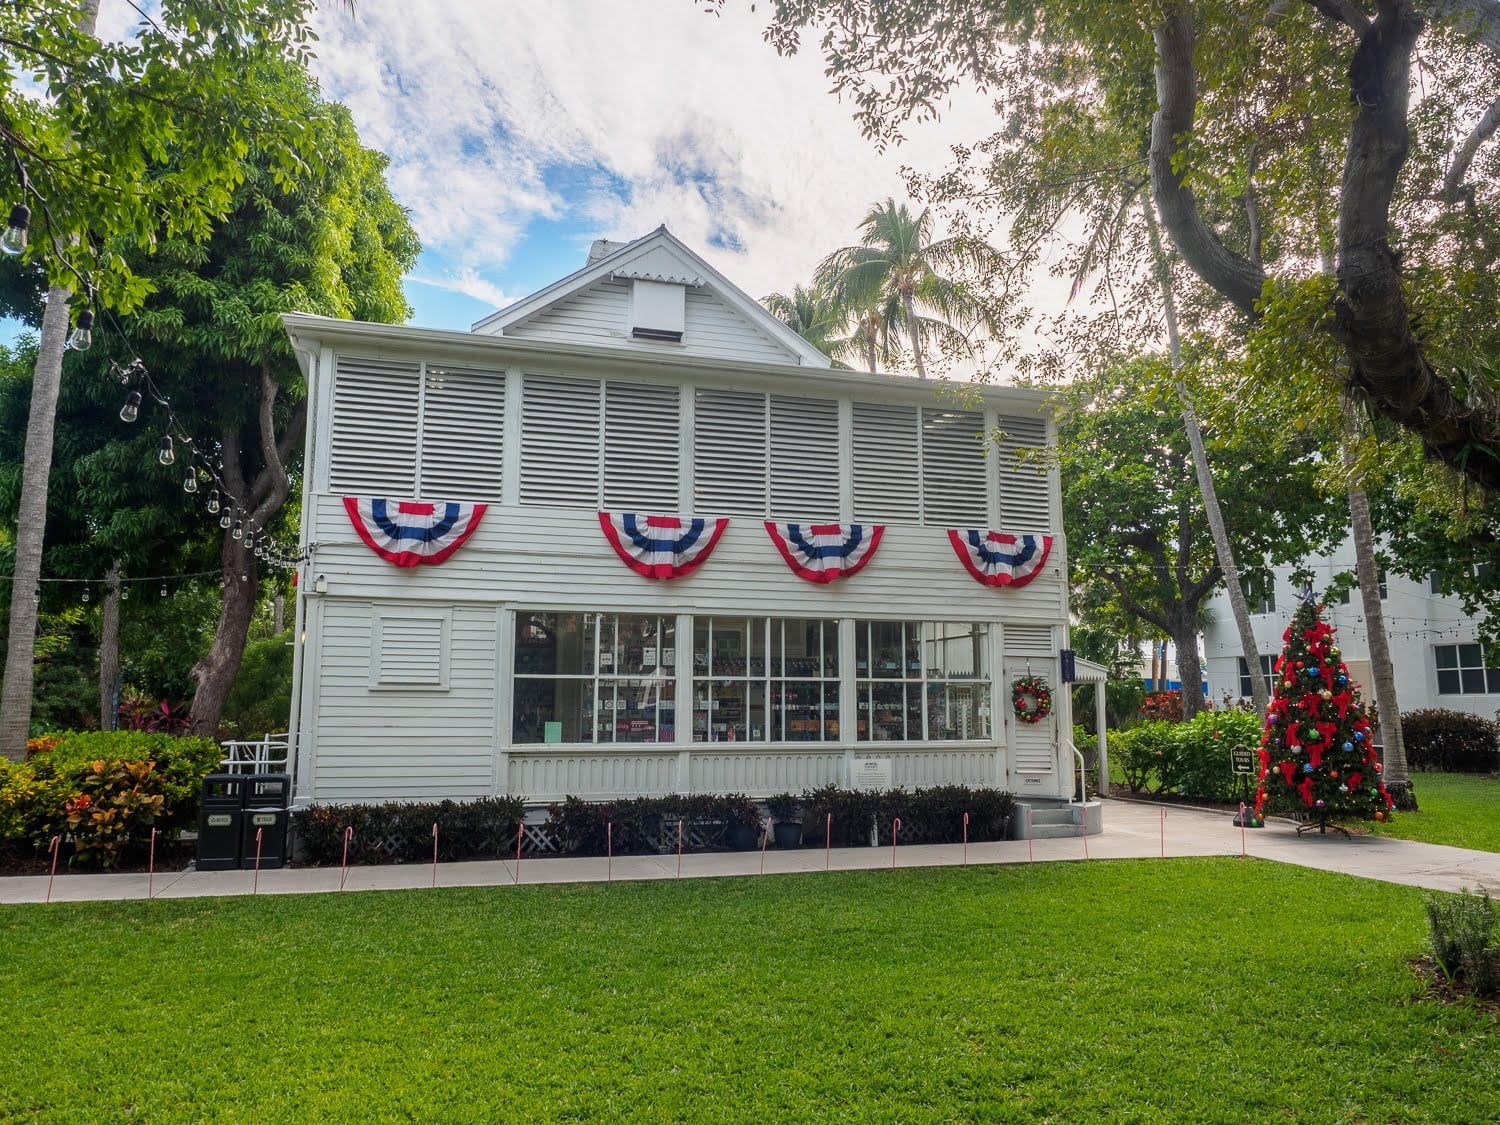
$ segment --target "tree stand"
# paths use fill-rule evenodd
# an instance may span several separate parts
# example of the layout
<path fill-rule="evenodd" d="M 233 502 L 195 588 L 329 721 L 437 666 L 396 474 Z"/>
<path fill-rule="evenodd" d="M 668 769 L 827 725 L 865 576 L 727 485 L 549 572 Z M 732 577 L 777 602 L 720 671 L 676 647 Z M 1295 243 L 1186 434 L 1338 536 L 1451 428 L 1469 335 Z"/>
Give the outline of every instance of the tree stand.
<path fill-rule="evenodd" d="M 1296 829 L 1298 836 L 1315 831 L 1322 835 L 1332 831 L 1342 834 L 1346 839 L 1353 839 L 1348 830 L 1336 824 L 1329 822 L 1326 815 L 1322 815 L 1316 822 L 1300 824 Z"/>

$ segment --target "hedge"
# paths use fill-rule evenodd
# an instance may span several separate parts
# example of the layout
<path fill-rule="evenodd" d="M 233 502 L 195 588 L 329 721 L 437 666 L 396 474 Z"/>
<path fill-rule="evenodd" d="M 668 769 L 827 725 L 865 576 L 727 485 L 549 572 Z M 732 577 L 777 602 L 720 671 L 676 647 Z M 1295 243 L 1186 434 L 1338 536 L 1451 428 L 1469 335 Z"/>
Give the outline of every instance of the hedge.
<path fill-rule="evenodd" d="M 1202 712 L 1189 722 L 1149 721 L 1110 736 L 1110 757 L 1120 764 L 1131 791 L 1218 801 L 1233 801 L 1241 795 L 1244 785 L 1243 776 L 1231 773 L 1230 748 L 1239 743 L 1254 749 L 1259 743 L 1261 728 L 1260 718 L 1250 711 L 1231 710 Z"/>
<path fill-rule="evenodd" d="M 35 853 L 48 847 L 53 836 L 62 836 L 72 848 L 71 863 L 115 867 L 131 853 L 144 853 L 151 828 L 170 832 L 195 822 L 202 779 L 219 765 L 221 750 L 212 739 L 143 732 L 64 732 L 28 742 L 28 756 L 23 762 L 0 761 L 0 845 L 13 854 Z"/>
<path fill-rule="evenodd" d="M 1015 801 L 1010 793 L 995 789 L 947 785 L 911 790 L 865 791 L 845 790 L 832 785 L 803 792 L 802 799 L 805 816 L 804 843 L 823 846 L 830 814 L 832 846 L 862 846 L 871 843 L 872 821 L 877 844 L 890 844 L 894 819 L 901 819 L 900 839 L 912 843 L 960 842 L 964 835 L 963 814 L 969 814 L 968 840 L 977 841 L 1006 839 Z"/>
<path fill-rule="evenodd" d="M 298 861 L 314 865 L 330 865 L 342 863 L 346 828 L 353 828 L 348 857 L 351 863 L 364 864 L 430 862 L 433 854 L 432 825 L 438 825 L 438 858 L 442 861 L 513 856 L 518 825 L 525 817 L 525 800 L 518 797 L 498 797 L 461 802 L 316 805 L 293 812 L 291 819 Z"/>
<path fill-rule="evenodd" d="M 1408 765 L 1411 770 L 1433 770 L 1449 772 L 1485 773 L 1500 770 L 1500 729 L 1494 721 L 1465 712 L 1434 708 L 1411 711 L 1402 715 L 1402 730 Z"/>

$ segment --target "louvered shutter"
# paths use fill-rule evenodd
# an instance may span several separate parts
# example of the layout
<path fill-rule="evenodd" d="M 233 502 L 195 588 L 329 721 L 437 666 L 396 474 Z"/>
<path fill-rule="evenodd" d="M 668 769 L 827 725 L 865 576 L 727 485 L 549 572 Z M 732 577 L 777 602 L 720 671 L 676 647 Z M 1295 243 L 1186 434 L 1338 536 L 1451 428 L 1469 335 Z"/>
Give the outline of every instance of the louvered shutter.
<path fill-rule="evenodd" d="M 981 528 L 988 524 L 986 466 L 982 436 L 984 427 L 982 414 L 978 412 L 925 407 L 922 412 L 922 461 L 923 521 L 930 526 Z"/>
<path fill-rule="evenodd" d="M 1049 626 L 1005 625 L 1004 630 L 1004 645 L 1007 656 L 1050 656 L 1053 652 L 1053 629 Z"/>
<path fill-rule="evenodd" d="M 788 519 L 836 520 L 840 513 L 840 472 L 838 406 L 836 401 L 772 395 L 770 401 L 770 508 L 772 516 Z"/>
<path fill-rule="evenodd" d="M 520 500 L 522 504 L 555 507 L 597 507 L 599 500 L 600 437 L 600 382 L 527 374 L 523 381 L 523 401 Z"/>
<path fill-rule="evenodd" d="M 447 684 L 447 616 L 382 616 L 377 618 L 376 641 L 373 654 L 372 681 L 373 686 L 391 686 L 441 688 Z"/>
<path fill-rule="evenodd" d="M 422 425 L 420 494 L 434 500 L 499 500 L 501 488 L 505 398 L 505 375 L 501 372 L 427 366 Z"/>
<path fill-rule="evenodd" d="M 419 371 L 418 364 L 338 356 L 334 379 L 332 432 L 330 439 L 330 489 L 338 493 L 409 498 L 416 494 L 416 459 L 418 435 Z"/>
<path fill-rule="evenodd" d="M 705 515 L 766 515 L 767 474 L 767 442 L 766 395 L 760 394 L 698 390 L 695 395 L 694 448 L 694 512 Z"/>
<path fill-rule="evenodd" d="M 1000 526 L 1006 530 L 1033 531 L 1051 530 L 1054 525 L 1050 510 L 1050 483 L 1046 458 L 1046 424 L 1043 419 L 1001 415 L 998 422 L 1001 433 L 996 443 L 999 480 Z"/>
<path fill-rule="evenodd" d="M 664 513 L 677 512 L 679 504 L 679 391 L 677 387 L 610 380 L 605 386 L 604 508 Z"/>
<path fill-rule="evenodd" d="M 853 490 L 855 519 L 915 523 L 920 519 L 919 421 L 917 408 L 899 405 L 853 402 Z"/>

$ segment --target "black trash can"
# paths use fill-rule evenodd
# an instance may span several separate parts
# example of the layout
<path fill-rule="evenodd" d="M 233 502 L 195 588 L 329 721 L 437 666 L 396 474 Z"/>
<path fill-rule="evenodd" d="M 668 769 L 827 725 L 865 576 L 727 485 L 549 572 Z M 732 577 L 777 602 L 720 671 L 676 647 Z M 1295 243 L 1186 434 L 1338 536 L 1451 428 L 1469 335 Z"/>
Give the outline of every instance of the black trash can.
<path fill-rule="evenodd" d="M 242 822 L 239 867 L 251 869 L 257 865 L 257 849 L 260 869 L 274 869 L 283 867 L 286 861 L 291 787 L 291 776 L 284 773 L 249 774 L 245 779 L 245 805 Z M 257 832 L 261 838 L 257 846 Z"/>
<path fill-rule="evenodd" d="M 196 870 L 227 870 L 240 867 L 242 824 L 246 777 L 230 774 L 210 774 L 203 780 L 199 815 L 196 866 Z"/>

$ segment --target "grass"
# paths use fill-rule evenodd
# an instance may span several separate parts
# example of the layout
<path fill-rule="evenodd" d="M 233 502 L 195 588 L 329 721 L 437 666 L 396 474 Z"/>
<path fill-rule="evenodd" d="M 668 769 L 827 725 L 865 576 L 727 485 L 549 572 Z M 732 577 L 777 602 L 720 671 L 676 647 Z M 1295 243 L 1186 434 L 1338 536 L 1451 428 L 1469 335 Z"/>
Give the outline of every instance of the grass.
<path fill-rule="evenodd" d="M 0 908 L 0 985 L 8 1044 L 0 1082 L 0 1120 L 883 1121 L 1479 1121 L 1500 1116 L 1500 1033 L 1494 1013 L 1427 1000 L 1408 962 L 1424 945 L 1420 891 L 1255 861 L 1206 859 L 858 873 L 751 879 Z"/>
<path fill-rule="evenodd" d="M 1361 823 L 1360 829 L 1399 838 L 1466 848 L 1500 852 L 1500 778 L 1478 775 L 1423 772 L 1412 775 L 1420 811 L 1400 813 L 1389 823 Z"/>

